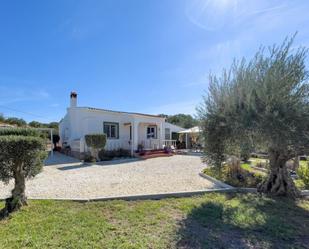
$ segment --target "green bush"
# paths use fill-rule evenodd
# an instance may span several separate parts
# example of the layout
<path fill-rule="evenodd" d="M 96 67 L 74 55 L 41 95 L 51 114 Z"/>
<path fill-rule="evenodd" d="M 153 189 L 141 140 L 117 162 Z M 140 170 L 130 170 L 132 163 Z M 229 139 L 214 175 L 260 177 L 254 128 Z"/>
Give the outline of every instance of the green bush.
<path fill-rule="evenodd" d="M 297 174 L 298 176 L 303 182 L 308 189 L 309 185 L 309 163 L 307 164 L 300 164 L 297 170 Z"/>
<path fill-rule="evenodd" d="M 14 117 L 10 117 L 5 119 L 5 123 L 9 124 L 16 125 L 19 127 L 23 127 L 27 125 L 27 122 L 25 120 L 18 118 Z"/>
<path fill-rule="evenodd" d="M 129 150 L 121 149 L 121 148 L 117 150 L 104 151 L 106 150 L 100 150 L 98 155 L 100 160 L 103 161 L 110 160 L 117 157 L 130 157 L 131 155 L 130 151 Z"/>
<path fill-rule="evenodd" d="M 18 136 L 28 136 L 39 137 L 41 134 L 42 133 L 37 130 L 29 128 L 2 128 L 4 129 L 0 129 L 0 136 L 7 136 L 11 135 Z"/>
<path fill-rule="evenodd" d="M 85 135 L 85 139 L 87 146 L 91 147 L 95 149 L 104 149 L 106 142 L 106 135 L 104 134 L 88 134 L 90 135 Z"/>
<path fill-rule="evenodd" d="M 294 182 L 296 186 L 299 190 L 306 190 L 304 189 L 308 188 L 303 181 L 304 180 L 299 179 L 295 179 L 297 180 L 294 180 Z"/>
<path fill-rule="evenodd" d="M 25 180 L 38 174 L 41 170 L 43 166 L 43 162 L 47 155 L 45 148 L 44 142 L 41 138 L 32 136 L 21 136 L 13 135 L 3 136 L 0 136 L 0 180 L 7 184 L 13 178 L 15 182 L 14 188 L 12 191 L 12 197 L 7 199 L 5 208 L 1 211 L 1 216 L 7 216 L 9 213 L 19 209 L 22 205 L 26 204 L 25 187 Z M 28 134 L 26 131 L 24 134 Z"/>
<path fill-rule="evenodd" d="M 254 188 L 263 181 L 264 177 L 263 175 L 258 173 L 252 172 L 243 168 L 242 167 L 237 169 L 237 173 L 233 168 L 231 173 L 231 171 L 230 166 L 224 165 L 220 171 L 217 167 L 213 167 L 204 169 L 203 173 L 215 178 L 228 184 L 235 187 L 250 187 Z"/>
<path fill-rule="evenodd" d="M 269 167 L 269 163 L 268 162 L 264 162 L 260 161 L 256 163 L 255 167 L 261 168 L 264 169 L 268 169 Z"/>
<path fill-rule="evenodd" d="M 91 163 L 92 163 L 96 162 L 96 158 L 89 154 L 86 154 L 84 158 L 84 162 Z"/>
<path fill-rule="evenodd" d="M 92 156 L 96 158 L 96 160 L 99 160 L 99 155 L 98 157 L 99 150 L 104 149 L 104 148 L 106 144 L 106 135 L 104 134 L 87 134 L 89 135 L 85 135 L 85 141 L 87 146 L 91 148 L 90 149 Z"/>
<path fill-rule="evenodd" d="M 248 141 L 244 141 L 246 142 L 241 143 L 240 148 L 240 158 L 245 162 L 247 162 L 249 160 L 251 152 L 252 152 L 253 148 L 250 142 Z"/>
<path fill-rule="evenodd" d="M 98 154 L 98 156 L 101 162 L 102 161 L 106 161 L 110 160 L 114 158 L 114 154 L 113 151 L 110 151 L 100 150 Z"/>
<path fill-rule="evenodd" d="M 121 148 L 117 150 L 116 149 L 116 153 L 117 157 L 130 157 L 131 156 L 131 152 L 128 150 L 126 150 Z"/>

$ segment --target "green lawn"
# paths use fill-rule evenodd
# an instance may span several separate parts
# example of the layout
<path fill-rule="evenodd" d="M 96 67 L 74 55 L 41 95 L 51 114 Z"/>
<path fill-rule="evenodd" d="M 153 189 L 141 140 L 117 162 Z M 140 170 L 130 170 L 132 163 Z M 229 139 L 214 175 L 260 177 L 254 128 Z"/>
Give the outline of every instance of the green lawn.
<path fill-rule="evenodd" d="M 227 166 L 222 167 L 221 171 L 219 171 L 214 167 L 208 167 L 203 170 L 203 173 L 223 182 L 232 186 L 237 187 L 241 187 L 256 188 L 258 184 L 262 182 L 266 174 L 264 172 L 257 170 L 253 169 L 249 164 L 242 164 L 241 166 L 235 174 L 232 174 Z M 241 174 L 242 178 L 238 178 L 236 174 Z"/>
<path fill-rule="evenodd" d="M 0 248 L 131 248 L 309 248 L 309 201 L 301 201 L 295 202 L 284 199 L 271 199 L 250 194 L 209 194 L 202 196 L 189 198 L 171 199 L 156 201 L 116 201 L 81 203 L 65 201 L 30 201 L 28 206 L 21 211 L 15 214 L 8 220 L 0 221 Z"/>
<path fill-rule="evenodd" d="M 263 175 L 267 175 L 266 174 L 264 171 L 257 169 L 252 168 L 251 165 L 252 164 L 246 163 L 242 163 L 241 166 L 242 168 L 250 172 L 259 174 Z"/>
<path fill-rule="evenodd" d="M 256 164 L 261 162 L 264 163 L 268 160 L 265 159 L 255 158 L 250 158 L 249 163 L 245 163 L 241 164 L 241 167 L 244 169 L 249 171 L 253 173 L 258 173 L 262 175 L 263 175 L 267 174 L 260 170 L 252 168 L 251 165 L 254 166 L 256 166 Z M 305 190 L 309 188 L 308 187 L 304 182 L 302 179 L 296 179 L 298 180 L 294 180 L 295 185 L 296 183 L 297 188 L 301 190 Z M 307 166 L 308 162 L 309 161 L 300 160 L 299 162 L 300 166 Z"/>

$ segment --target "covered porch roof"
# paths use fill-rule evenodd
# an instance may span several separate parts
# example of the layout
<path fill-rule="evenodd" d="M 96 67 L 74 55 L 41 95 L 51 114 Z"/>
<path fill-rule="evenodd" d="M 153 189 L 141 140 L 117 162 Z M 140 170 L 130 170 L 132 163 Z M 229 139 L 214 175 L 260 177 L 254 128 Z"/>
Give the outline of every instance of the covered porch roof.
<path fill-rule="evenodd" d="M 200 133 L 201 131 L 201 129 L 197 126 L 190 128 L 183 131 L 177 132 L 180 134 L 187 134 L 196 133 Z"/>

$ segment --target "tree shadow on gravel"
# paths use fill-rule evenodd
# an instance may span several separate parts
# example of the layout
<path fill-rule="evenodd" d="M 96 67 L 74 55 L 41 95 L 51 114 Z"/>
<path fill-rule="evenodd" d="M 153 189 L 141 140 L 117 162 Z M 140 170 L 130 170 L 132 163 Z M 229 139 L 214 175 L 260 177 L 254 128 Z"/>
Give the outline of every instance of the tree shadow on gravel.
<path fill-rule="evenodd" d="M 295 202 L 284 198 L 271 199 L 262 197 L 257 197 L 257 195 L 245 195 L 236 194 L 227 196 L 225 201 L 208 200 L 200 205 L 193 209 L 181 223 L 178 231 L 179 239 L 177 243 L 177 248 L 182 249 L 187 249 L 192 248 L 196 249 L 203 248 L 233 248 L 237 249 L 258 248 L 309 248 L 309 211 L 297 206 Z"/>

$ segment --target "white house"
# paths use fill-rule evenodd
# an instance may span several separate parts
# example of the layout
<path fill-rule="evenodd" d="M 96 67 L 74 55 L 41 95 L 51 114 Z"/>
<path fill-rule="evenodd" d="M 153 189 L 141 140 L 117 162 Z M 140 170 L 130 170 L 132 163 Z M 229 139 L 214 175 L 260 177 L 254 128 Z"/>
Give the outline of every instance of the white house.
<path fill-rule="evenodd" d="M 89 107 L 77 107 L 77 94 L 73 91 L 70 96 L 70 105 L 64 118 L 60 121 L 59 128 L 59 132 L 62 144 L 70 146 L 73 155 L 80 157 L 87 151 L 87 147 L 84 138 L 86 134 L 103 133 L 107 134 L 107 139 L 106 150 L 115 150 L 120 148 L 130 150 L 133 156 L 135 149 L 136 151 L 140 145 L 146 150 L 162 149 L 166 145 L 175 145 L 175 134 L 184 129 L 175 125 L 165 122 L 165 118 L 155 115 L 107 110 Z"/>

